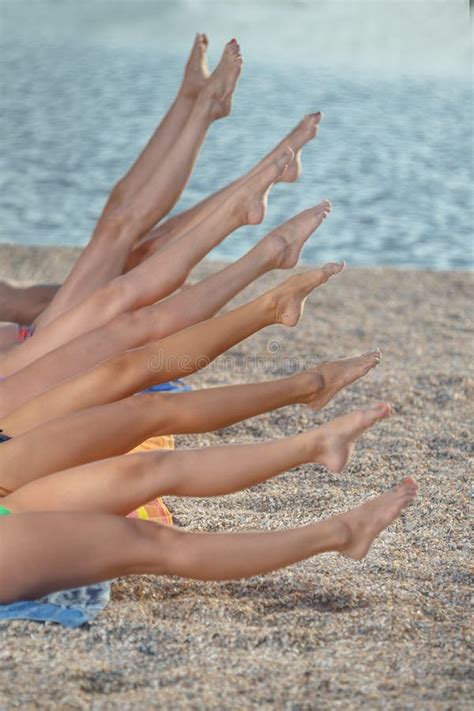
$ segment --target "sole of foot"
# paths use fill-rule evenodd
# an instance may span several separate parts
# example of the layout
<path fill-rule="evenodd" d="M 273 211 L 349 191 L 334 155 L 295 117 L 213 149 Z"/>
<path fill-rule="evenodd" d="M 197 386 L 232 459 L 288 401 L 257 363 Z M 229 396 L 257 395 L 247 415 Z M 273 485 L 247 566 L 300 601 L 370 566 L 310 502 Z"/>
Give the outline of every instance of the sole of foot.
<path fill-rule="evenodd" d="M 243 59 L 241 54 L 239 45 L 236 40 L 232 40 L 225 47 L 222 57 L 218 65 L 205 84 L 199 94 L 197 101 L 201 105 L 205 107 L 208 117 L 212 120 L 217 120 L 227 116 L 231 113 L 233 96 L 243 65 Z"/>
<path fill-rule="evenodd" d="M 355 446 L 355 441 L 368 429 L 380 421 L 390 416 L 392 412 L 391 403 L 383 402 L 365 410 L 358 410 L 336 418 L 332 421 L 323 425 L 316 430 L 318 451 L 317 461 L 331 471 L 340 472 L 348 462 Z"/>
<path fill-rule="evenodd" d="M 206 34 L 197 33 L 194 42 L 185 70 L 182 84 L 181 93 L 184 96 L 191 99 L 195 99 L 203 88 L 209 78 L 210 74 L 208 67 L 207 52 L 209 41 Z"/>
<path fill-rule="evenodd" d="M 337 517 L 344 530 L 345 541 L 339 550 L 341 554 L 356 560 L 364 559 L 378 535 L 398 518 L 402 511 L 412 503 L 418 492 L 418 483 L 410 477 L 405 479 L 402 483 L 383 494 L 374 498 L 344 514 Z"/>
<path fill-rule="evenodd" d="M 382 357 L 382 353 L 379 348 L 360 355 L 323 363 L 316 368 L 314 372 L 315 380 L 315 391 L 306 403 L 311 409 L 318 410 L 325 406 L 339 391 L 363 377 L 371 370 L 380 364 Z"/>
<path fill-rule="evenodd" d="M 324 284 L 333 276 L 341 272 L 345 265 L 344 261 L 337 263 L 329 263 L 325 265 L 291 277 L 272 292 L 275 302 L 275 322 L 290 327 L 296 326 L 301 318 L 303 311 L 306 299 L 313 290 Z"/>
<path fill-rule="evenodd" d="M 262 247 L 267 248 L 273 257 L 273 267 L 281 269 L 291 269 L 297 264 L 304 246 L 307 240 L 329 215 L 331 211 L 331 202 L 326 199 L 314 207 L 300 213 L 275 229 L 262 241 Z"/>

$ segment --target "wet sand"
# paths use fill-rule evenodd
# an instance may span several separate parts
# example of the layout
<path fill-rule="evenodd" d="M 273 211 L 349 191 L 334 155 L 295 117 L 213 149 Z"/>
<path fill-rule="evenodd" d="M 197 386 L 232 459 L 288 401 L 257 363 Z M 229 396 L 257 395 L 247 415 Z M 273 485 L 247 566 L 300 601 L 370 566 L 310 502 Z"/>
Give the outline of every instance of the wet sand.
<path fill-rule="evenodd" d="M 179 524 L 197 530 L 275 529 L 304 524 L 348 508 L 411 474 L 420 482 L 420 495 L 414 506 L 377 541 L 367 559 L 359 564 L 330 553 L 274 574 L 241 582 L 209 584 L 148 577 L 123 579 L 114 586 L 112 603 L 92 625 L 72 631 L 49 624 L 0 622 L 0 708 L 109 709 L 113 708 L 240 709 L 462 709 L 473 703 L 467 647 L 469 591 L 468 543 L 469 457 L 472 427 L 474 382 L 472 359 L 472 277 L 469 273 L 414 271 L 379 268 L 348 269 L 309 299 L 302 323 L 296 330 L 268 329 L 233 349 L 230 357 L 192 378 L 195 387 L 266 379 L 318 360 L 359 353 L 377 344 L 384 352 L 383 365 L 334 399 L 320 414 L 296 405 L 212 434 L 177 438 L 179 447 L 254 441 L 295 433 L 354 408 L 383 399 L 392 400 L 396 414 L 363 437 L 348 468 L 338 476 L 313 465 L 301 467 L 266 484 L 225 498 L 167 500 Z M 61 279 L 77 252 L 73 249 L 37 249 L 0 246 L 0 278 L 15 276 L 19 281 Z M 283 277 L 274 273 L 247 290 L 236 303 L 260 293 Z M 218 262 L 205 262 L 195 273 L 197 279 L 217 269 Z"/>

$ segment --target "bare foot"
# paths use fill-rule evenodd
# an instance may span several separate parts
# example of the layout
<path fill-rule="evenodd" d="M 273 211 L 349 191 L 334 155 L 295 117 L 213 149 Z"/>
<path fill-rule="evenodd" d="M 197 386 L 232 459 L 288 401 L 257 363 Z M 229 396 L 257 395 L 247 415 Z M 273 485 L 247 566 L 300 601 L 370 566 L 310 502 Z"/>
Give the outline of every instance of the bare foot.
<path fill-rule="evenodd" d="M 332 276 L 340 272 L 344 267 L 344 262 L 339 263 L 329 263 L 325 265 L 291 277 L 285 282 L 269 293 L 269 295 L 273 300 L 275 308 L 275 322 L 290 327 L 296 326 L 302 315 L 305 301 L 309 294 L 316 288 L 327 282 Z"/>
<path fill-rule="evenodd" d="M 192 50 L 185 69 L 181 90 L 181 94 L 187 98 L 195 99 L 208 80 L 210 73 L 208 68 L 207 51 L 209 42 L 206 34 L 197 33 L 196 35 Z"/>
<path fill-rule="evenodd" d="M 294 267 L 297 263 L 304 245 L 309 237 L 321 224 L 331 211 L 331 204 L 328 199 L 312 208 L 300 213 L 268 234 L 258 246 L 268 254 L 272 268 L 287 269 Z M 284 176 L 291 165 L 291 160 L 288 166 L 283 172 Z"/>
<path fill-rule="evenodd" d="M 295 155 L 284 174 L 281 175 L 276 182 L 294 182 L 299 178 L 301 171 L 301 151 L 304 145 L 315 137 L 319 130 L 319 125 L 323 115 L 320 111 L 317 113 L 309 114 L 266 156 L 259 162 L 251 172 L 252 173 L 259 170 L 275 157 L 275 153 L 281 152 L 281 148 L 290 147 Z"/>
<path fill-rule="evenodd" d="M 218 65 L 200 92 L 196 102 L 204 108 L 210 120 L 216 120 L 227 116 L 231 113 L 233 95 L 243 64 L 243 59 L 240 52 L 240 48 L 236 40 L 233 40 L 226 45 L 221 59 Z"/>
<path fill-rule="evenodd" d="M 253 175 L 247 180 L 240 182 L 232 197 L 235 208 L 239 213 L 239 218 L 242 224 L 258 224 L 262 222 L 266 213 L 269 193 L 272 186 L 278 177 L 284 171 L 293 157 L 293 152 L 288 148 L 281 150 L 268 165 Z"/>
<path fill-rule="evenodd" d="M 313 371 L 316 379 L 316 386 L 306 403 L 311 409 L 318 410 L 324 407 L 342 388 L 346 387 L 367 374 L 370 370 L 374 368 L 381 362 L 382 354 L 380 350 L 376 350 L 367 352 L 359 356 L 340 359 L 335 361 L 322 363 Z"/>
<path fill-rule="evenodd" d="M 348 462 L 354 448 L 356 439 L 365 431 L 371 427 L 377 422 L 389 416 L 393 410 L 390 404 L 382 402 L 367 410 L 358 410 L 337 418 L 328 423 L 323 425 L 314 431 L 315 439 L 315 460 L 329 469 L 336 472 L 340 472 Z"/>
<path fill-rule="evenodd" d="M 289 145 L 295 153 L 295 157 L 291 162 L 285 172 L 278 180 L 284 182 L 294 182 L 300 178 L 302 166 L 301 163 L 301 152 L 304 145 L 309 141 L 315 138 L 319 130 L 319 125 L 323 115 L 320 111 L 306 116 L 287 137 L 283 142 L 284 145 Z"/>
<path fill-rule="evenodd" d="M 418 492 L 418 486 L 415 480 L 410 477 L 405 479 L 402 483 L 383 494 L 370 500 L 358 507 L 342 515 L 335 517 L 343 525 L 346 532 L 346 542 L 338 551 L 344 555 L 359 560 L 365 557 L 376 537 L 396 519 L 404 509 L 412 503 Z"/>

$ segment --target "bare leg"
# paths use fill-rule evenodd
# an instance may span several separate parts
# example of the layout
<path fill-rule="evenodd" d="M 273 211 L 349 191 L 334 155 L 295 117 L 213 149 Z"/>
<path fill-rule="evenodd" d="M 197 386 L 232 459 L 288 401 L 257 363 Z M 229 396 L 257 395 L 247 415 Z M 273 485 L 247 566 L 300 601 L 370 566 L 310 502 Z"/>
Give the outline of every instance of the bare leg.
<path fill-rule="evenodd" d="M 118 186 L 122 199 L 127 200 L 141 189 L 148 181 L 155 171 L 157 166 L 164 158 L 176 141 L 184 128 L 194 107 L 194 103 L 210 76 L 208 68 L 207 53 L 208 39 L 206 35 L 197 33 L 186 67 L 182 83 L 174 102 L 138 158 Z"/>
<path fill-rule="evenodd" d="M 40 284 L 27 287 L 16 287 L 2 281 L 0 284 L 0 320 L 9 321 L 24 325 L 30 325 L 38 315 L 50 302 L 60 287 L 56 285 Z"/>
<path fill-rule="evenodd" d="M 324 406 L 339 390 L 365 375 L 380 362 L 381 355 L 378 350 L 361 356 L 325 363 L 313 370 L 285 378 L 262 383 L 222 387 L 177 394 L 157 393 L 131 397 L 106 405 L 79 411 L 39 426 L 2 444 L 0 451 L 0 487 L 11 492 L 37 478 L 78 465 L 126 453 L 145 440 L 156 435 L 193 433 L 213 431 L 260 414 L 295 403 L 305 404 L 316 410 Z M 28 452 L 28 467 L 24 466 L 24 452 Z"/>
<path fill-rule="evenodd" d="M 208 129 L 212 122 L 228 114 L 234 90 L 241 70 L 242 60 L 236 44 L 230 42 L 226 47 L 220 63 L 199 94 L 184 126 L 174 142 L 157 166 L 153 159 L 156 142 L 161 146 L 161 139 L 151 143 L 145 153 L 126 178 L 119 182 L 113 191 L 94 232 L 91 241 L 84 250 L 70 275 L 54 300 L 37 320 L 36 325 L 38 331 L 96 289 L 122 273 L 132 245 L 170 211 L 182 192 L 190 176 Z M 165 134 L 168 135 L 170 121 L 166 121 Z M 174 108 L 180 111 L 181 103 Z"/>
<path fill-rule="evenodd" d="M 280 531 L 228 534 L 189 533 L 170 527 L 104 514 L 82 513 L 38 513 L 18 514 L 0 519 L 0 604 L 37 597 L 53 591 L 84 585 L 125 575 L 141 573 L 177 576 L 202 580 L 224 580 L 239 579 L 269 572 L 328 551 L 334 551 L 359 560 L 366 555 L 376 537 L 400 515 L 401 511 L 411 503 L 417 494 L 416 481 L 408 478 L 402 484 L 356 508 L 323 521 L 299 528 Z M 41 560 L 41 565 L 31 565 L 34 560 Z"/>
<path fill-rule="evenodd" d="M 290 468 L 312 462 L 322 464 L 334 471 L 340 472 L 348 461 L 356 439 L 367 429 L 391 413 L 391 406 L 387 403 L 382 403 L 370 409 L 352 412 L 314 430 L 279 440 L 254 444 L 225 446 L 179 451 L 159 451 L 112 458 L 64 470 L 32 481 L 3 499 L 2 503 L 13 512 L 58 510 L 81 511 L 93 511 L 126 515 L 146 502 L 158 496 L 221 496 L 248 488 L 277 475 Z"/>
<path fill-rule="evenodd" d="M 262 160 L 256 168 L 259 170 L 272 160 L 275 153 L 279 153 L 282 149 L 289 146 L 293 150 L 294 156 L 292 161 L 285 172 L 279 179 L 284 182 L 294 182 L 300 177 L 302 165 L 301 164 L 301 155 L 302 149 L 307 142 L 313 139 L 318 135 L 320 123 L 323 116 L 321 112 L 306 115 L 302 121 L 266 156 Z"/>
<path fill-rule="evenodd" d="M 9 392 L 8 379 L 0 384 L 0 401 L 3 407 L 2 425 L 5 432 L 24 432 L 41 423 L 71 412 L 120 399 L 155 384 L 187 375 L 206 366 L 220 354 L 259 330 L 271 324 L 295 326 L 300 319 L 306 298 L 315 288 L 325 283 L 332 276 L 342 270 L 344 263 L 327 265 L 292 277 L 283 284 L 249 303 L 224 315 L 205 321 L 148 346 L 129 351 L 61 384 L 7 415 L 9 403 L 15 403 L 15 392 Z"/>
<path fill-rule="evenodd" d="M 324 202 L 315 207 L 305 211 L 274 230 L 239 260 L 216 274 L 164 301 L 136 312 L 128 313 L 113 319 L 102 327 L 89 332 L 68 342 L 61 347 L 61 358 L 56 351 L 51 351 L 12 375 L 9 381 L 10 390 L 15 393 L 17 407 L 62 381 L 79 373 L 106 359 L 128 350 L 167 336 L 211 317 L 246 286 L 265 272 L 275 268 L 288 269 L 295 265 L 305 242 L 313 230 L 318 228 L 330 210 L 330 203 Z"/>
<path fill-rule="evenodd" d="M 169 247 L 144 262 L 136 268 L 93 293 L 90 297 L 49 324 L 39 333 L 19 346 L 10 356 L 6 355 L 1 362 L 3 373 L 9 375 L 25 367 L 48 352 L 79 336 L 103 325 L 122 313 L 134 310 L 164 298 L 181 286 L 195 265 L 215 246 L 231 232 L 244 224 L 256 224 L 262 221 L 265 213 L 269 191 L 275 179 L 284 169 L 291 155 L 289 149 L 237 190 L 196 228 L 172 243 Z"/>
<path fill-rule="evenodd" d="M 0 351 L 5 351 L 18 346 L 18 337 L 19 327 L 18 323 L 9 322 L 5 321 L 0 321 Z"/>
<path fill-rule="evenodd" d="M 150 175 L 140 190 L 132 199 L 134 241 L 142 237 L 161 219 L 171 210 L 187 181 L 190 171 L 185 171 L 184 166 L 193 165 L 208 129 L 212 122 L 230 114 L 233 94 L 242 68 L 242 59 L 237 46 L 230 42 L 226 47 L 220 63 L 197 97 L 190 116 L 175 145 L 164 157 L 159 170 Z M 157 204 L 156 194 L 161 196 Z"/>
<path fill-rule="evenodd" d="M 286 137 L 246 175 L 202 201 L 197 205 L 178 215 L 170 218 L 144 237 L 141 243 L 130 252 L 125 270 L 129 270 L 154 253 L 161 250 L 173 240 L 194 227 L 201 220 L 212 211 L 244 182 L 248 181 L 254 174 L 266 167 L 286 148 L 290 148 L 293 152 L 293 157 L 285 171 L 275 181 L 295 182 L 301 173 L 301 151 L 303 146 L 317 135 L 322 114 L 318 112 L 317 114 L 310 114 L 301 121 L 290 134 Z"/>

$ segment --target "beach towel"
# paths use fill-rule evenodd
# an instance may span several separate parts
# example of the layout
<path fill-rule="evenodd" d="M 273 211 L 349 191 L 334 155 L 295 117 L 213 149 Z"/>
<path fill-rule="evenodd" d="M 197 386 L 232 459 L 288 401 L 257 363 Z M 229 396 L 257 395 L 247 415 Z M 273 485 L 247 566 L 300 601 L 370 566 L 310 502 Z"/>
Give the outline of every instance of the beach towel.
<path fill-rule="evenodd" d="M 172 515 L 164 502 L 161 498 L 157 498 L 136 510 L 130 513 L 128 517 L 134 518 L 138 518 L 168 525 L 172 525 Z M 174 449 L 174 439 L 172 435 L 149 438 L 128 453 L 145 452 L 154 450 L 158 448 L 163 449 Z M 143 391 L 147 393 L 160 392 L 181 392 L 192 391 L 191 387 L 180 380 L 175 380 L 153 386 Z"/>
<path fill-rule="evenodd" d="M 157 498 L 127 515 L 131 518 L 139 518 L 143 520 L 147 520 L 171 526 L 173 522 L 171 513 L 164 502 L 161 498 Z M 140 452 L 152 451 L 158 449 L 175 449 L 174 436 L 170 435 L 168 436 L 161 436 L 150 438 L 129 452 L 129 454 Z"/>
<path fill-rule="evenodd" d="M 150 393 L 163 391 L 168 392 L 187 392 L 192 390 L 192 387 L 181 380 L 174 380 L 149 387 L 142 392 Z"/>
<path fill-rule="evenodd" d="M 93 620 L 105 607 L 110 600 L 111 582 L 105 582 L 83 587 L 57 592 L 32 601 L 21 601 L 6 605 L 0 605 L 0 620 L 28 620 L 42 622 L 54 622 L 70 628 L 78 627 Z"/>

